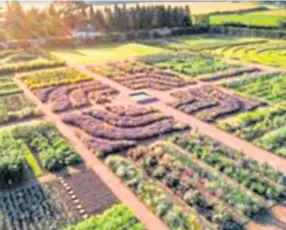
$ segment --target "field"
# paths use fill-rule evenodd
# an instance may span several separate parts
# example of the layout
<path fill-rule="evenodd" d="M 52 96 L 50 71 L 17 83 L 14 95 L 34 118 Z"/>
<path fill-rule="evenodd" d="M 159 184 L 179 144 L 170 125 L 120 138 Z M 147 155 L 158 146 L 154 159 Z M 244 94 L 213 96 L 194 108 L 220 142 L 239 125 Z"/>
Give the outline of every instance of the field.
<path fill-rule="evenodd" d="M 59 58 L 64 60 L 69 63 L 80 64 L 94 63 L 112 61 L 120 60 L 128 58 L 133 58 L 141 56 L 158 54 L 164 51 L 159 48 L 149 46 L 137 43 L 128 43 L 128 44 L 101 46 L 97 46 L 93 48 L 92 47 L 84 48 L 73 49 L 63 50 L 56 50 L 51 53 Z"/>
<path fill-rule="evenodd" d="M 182 78 L 176 74 L 146 66 L 138 62 L 125 61 L 123 62 L 109 63 L 89 68 L 91 71 L 103 76 L 105 76 L 127 87 L 135 90 L 140 89 L 144 89 L 148 88 L 163 91 L 185 86 L 194 82 L 190 80 L 186 80 Z"/>
<path fill-rule="evenodd" d="M 286 14 L 286 10 L 271 10 L 269 11 L 261 11 L 248 13 L 236 14 L 218 15 L 214 15 L 210 16 L 210 23 L 216 25 L 229 24 L 233 23 L 234 24 L 239 24 L 248 26 L 252 26 L 279 27 L 279 24 L 281 20 L 285 19 Z"/>

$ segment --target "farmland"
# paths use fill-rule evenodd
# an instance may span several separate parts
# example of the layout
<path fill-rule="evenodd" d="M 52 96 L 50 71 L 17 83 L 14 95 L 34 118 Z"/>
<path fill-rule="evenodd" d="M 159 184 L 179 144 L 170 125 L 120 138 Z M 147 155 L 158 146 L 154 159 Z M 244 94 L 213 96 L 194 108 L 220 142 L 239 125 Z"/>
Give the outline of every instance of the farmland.
<path fill-rule="evenodd" d="M 278 27 L 281 20 L 285 19 L 286 11 L 284 10 L 272 10 L 268 11 L 262 11 L 247 13 L 234 14 L 220 15 L 214 15 L 210 16 L 210 23 L 215 25 L 228 24 L 239 24 L 248 26 L 277 27 Z"/>

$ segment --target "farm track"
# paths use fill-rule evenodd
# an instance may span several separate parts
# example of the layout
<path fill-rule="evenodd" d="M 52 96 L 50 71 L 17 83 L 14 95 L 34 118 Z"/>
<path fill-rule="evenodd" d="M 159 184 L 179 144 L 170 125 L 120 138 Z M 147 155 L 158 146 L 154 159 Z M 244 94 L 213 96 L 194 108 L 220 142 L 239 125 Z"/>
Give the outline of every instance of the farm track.
<path fill-rule="evenodd" d="M 71 145 L 80 155 L 86 164 L 88 168 L 92 169 L 114 194 L 135 213 L 136 217 L 144 224 L 147 229 L 152 230 L 169 230 L 169 228 L 157 217 L 146 208 L 130 189 L 123 185 L 120 179 L 115 175 L 98 159 L 93 155 L 77 137 L 68 125 L 66 125 L 61 121 L 60 116 L 55 114 L 50 110 L 49 106 L 42 104 L 38 98 L 27 88 L 25 84 L 18 79 L 16 74 L 16 76 L 13 80 L 23 91 L 42 111 L 46 116 L 48 120 L 54 123 L 61 134 L 69 141 Z"/>

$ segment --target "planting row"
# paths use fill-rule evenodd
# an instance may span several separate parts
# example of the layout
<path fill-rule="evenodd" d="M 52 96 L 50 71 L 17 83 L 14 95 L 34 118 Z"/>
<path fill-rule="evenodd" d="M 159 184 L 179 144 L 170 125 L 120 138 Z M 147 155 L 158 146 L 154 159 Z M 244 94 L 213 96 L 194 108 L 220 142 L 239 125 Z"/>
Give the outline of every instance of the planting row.
<path fill-rule="evenodd" d="M 61 68 L 63 69 L 50 70 L 42 71 L 26 75 L 21 77 L 21 80 L 31 89 L 35 89 L 44 88 L 50 86 L 58 86 L 66 84 L 72 84 L 88 80 L 92 80 L 92 77 L 79 72 L 73 69 Z"/>
<path fill-rule="evenodd" d="M 62 120 L 66 123 L 79 128 L 87 134 L 89 134 L 88 138 L 83 136 L 89 147 L 104 154 L 136 145 L 138 141 L 142 141 L 162 135 L 184 130 L 188 128 L 185 124 L 177 123 L 172 117 L 168 117 L 163 115 L 151 108 L 143 108 L 132 106 L 108 106 L 103 110 L 93 109 L 85 111 L 79 111 L 67 113 L 62 115 Z"/>
<path fill-rule="evenodd" d="M 64 227 L 68 224 L 74 224 L 81 220 L 81 216 L 77 212 L 75 207 L 61 186 L 58 182 L 50 182 L 41 186 L 40 184 L 29 185 L 16 189 L 11 190 L 1 193 L 0 198 L 0 230 L 22 230 L 33 229 L 58 230 Z"/>
<path fill-rule="evenodd" d="M 31 101 L 22 94 L 12 94 L 14 95 L 6 96 L 0 96 L 0 123 L 2 123 L 20 120 L 27 118 L 35 117 L 41 115 L 41 111 L 39 111 Z"/>
<path fill-rule="evenodd" d="M 234 134 L 247 140 L 255 143 L 283 157 L 286 157 L 286 147 L 285 143 L 286 137 L 285 129 L 286 121 L 286 111 L 285 104 L 279 104 L 272 107 L 262 108 L 240 114 L 234 117 L 228 118 L 224 120 L 218 122 L 218 126 Z"/>
<path fill-rule="evenodd" d="M 18 84 L 13 83 L 11 78 L 7 77 L 3 77 L 3 79 L 0 79 L 0 96 L 4 96 L 13 94 L 20 93 L 22 90 L 16 85 Z"/>
<path fill-rule="evenodd" d="M 87 81 L 80 83 L 68 85 L 57 86 L 47 87 L 47 88 L 32 90 L 35 94 L 42 102 L 46 103 L 50 103 L 53 111 L 56 112 L 62 112 L 69 109 L 78 108 L 88 106 L 92 104 L 103 104 L 108 103 L 112 100 L 114 95 L 118 94 L 118 91 L 110 87 L 95 80 L 91 81 Z"/>
<path fill-rule="evenodd" d="M 199 118 L 205 121 L 212 121 L 218 118 L 231 114 L 243 111 L 251 110 L 261 105 L 263 103 L 253 100 L 246 100 L 228 94 L 210 85 L 205 85 L 198 87 L 194 87 L 188 90 L 184 91 L 178 91 L 170 94 L 177 98 L 171 105 L 176 108 L 188 114 L 193 114 Z"/>
<path fill-rule="evenodd" d="M 240 67 L 238 66 L 233 65 L 217 60 L 216 60 L 210 57 L 196 56 L 190 56 L 186 57 L 169 57 L 154 59 L 151 61 L 147 62 L 147 63 L 163 69 L 169 69 L 186 75 L 191 77 L 192 78 L 200 78 L 201 75 L 226 70 L 231 68 L 235 68 L 236 69 Z"/>
<path fill-rule="evenodd" d="M 285 94 L 286 80 L 286 74 L 284 73 L 272 73 L 262 76 L 240 80 L 228 83 L 222 85 L 242 94 L 251 97 L 257 98 L 273 103 L 278 103 L 284 101 L 286 98 Z"/>
<path fill-rule="evenodd" d="M 149 88 L 157 90 L 169 90 L 175 88 L 184 86 L 190 83 L 194 83 L 194 82 L 183 80 L 179 75 L 172 73 L 156 69 L 152 67 L 146 66 L 137 62 L 126 61 L 122 62 L 109 63 L 96 67 L 89 67 L 90 70 L 100 75 L 111 78 L 113 80 L 129 88 L 136 90 L 138 89 Z"/>
<path fill-rule="evenodd" d="M 114 230 L 126 229 L 131 230 L 145 230 L 145 227 L 139 222 L 138 221 L 132 212 L 125 206 L 121 204 L 117 205 L 115 205 L 101 214 L 82 221 L 76 225 L 67 227 L 63 230 L 87 230 L 96 229 L 101 230 L 99 229 Z"/>
<path fill-rule="evenodd" d="M 0 157 L 0 187 L 4 187 L 23 180 L 30 176 L 31 172 L 36 176 L 40 175 L 42 172 L 42 168 L 53 171 L 61 169 L 67 166 L 81 162 L 80 158 L 74 150 L 70 148 L 67 142 L 56 130 L 50 123 L 42 122 L 31 122 L 26 124 L 14 126 L 0 130 Z M 40 161 L 41 166 L 37 165 Z"/>
<path fill-rule="evenodd" d="M 149 179 L 145 178 L 141 169 L 137 167 L 129 161 L 120 156 L 115 156 L 111 155 L 106 158 L 105 162 L 116 175 L 129 187 L 130 187 L 140 200 L 154 213 L 159 217 L 173 230 L 183 230 L 202 229 L 201 225 L 198 220 L 193 213 L 188 212 L 184 212 L 179 205 L 161 188 L 155 183 Z"/>
<path fill-rule="evenodd" d="M 246 159 L 243 154 L 235 151 L 227 147 L 222 144 L 207 137 L 199 135 L 198 133 L 192 132 L 193 133 L 178 136 L 173 139 L 173 142 L 190 153 L 192 157 L 201 161 L 217 170 L 239 184 L 243 185 L 243 186 L 259 196 L 269 203 L 278 202 L 285 202 L 286 198 L 286 187 L 283 183 L 283 174 L 267 164 L 260 164 L 253 160 Z"/>

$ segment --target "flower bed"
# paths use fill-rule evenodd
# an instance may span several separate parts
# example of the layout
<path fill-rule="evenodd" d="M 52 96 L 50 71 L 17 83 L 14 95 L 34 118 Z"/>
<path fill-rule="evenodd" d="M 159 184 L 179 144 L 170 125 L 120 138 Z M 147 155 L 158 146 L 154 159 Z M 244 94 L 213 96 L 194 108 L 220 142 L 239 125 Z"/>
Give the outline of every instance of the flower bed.
<path fill-rule="evenodd" d="M 151 113 L 151 110 L 142 108 L 129 106 L 125 107 L 110 106 L 103 110 L 93 110 L 78 112 L 80 111 L 67 113 L 62 115 L 62 119 L 64 122 L 79 128 L 93 137 L 91 139 L 87 139 L 87 143 L 92 147 L 94 147 L 102 153 L 106 154 L 113 150 L 135 145 L 139 141 L 145 140 L 162 135 L 184 130 L 188 128 L 186 125 L 178 123 L 171 117 L 167 117 L 155 112 Z M 116 111 L 121 115 L 118 115 L 112 111 Z M 147 111 L 150 114 L 146 114 Z"/>
<path fill-rule="evenodd" d="M 0 96 L 0 123 L 10 122 L 20 120 L 27 118 L 30 118 L 35 117 L 41 115 L 41 111 L 38 110 L 33 103 L 22 94 L 13 94 L 15 95 L 5 96 Z"/>
<path fill-rule="evenodd" d="M 201 225 L 194 215 L 191 213 L 185 214 L 181 208 L 173 202 L 171 197 L 167 196 L 165 191 L 157 186 L 157 185 L 150 180 L 143 177 L 141 170 L 133 165 L 128 161 L 122 157 L 118 156 L 108 156 L 105 160 L 105 162 L 110 168 L 126 185 L 130 187 L 140 200 L 153 212 L 158 216 L 173 230 L 179 230 L 202 229 Z"/>
<path fill-rule="evenodd" d="M 188 114 L 193 114 L 202 120 L 211 122 L 218 118 L 231 114 L 243 111 L 251 110 L 263 104 L 263 103 L 253 100 L 245 100 L 228 94 L 210 85 L 204 85 L 199 87 L 194 87 L 186 91 L 178 91 L 171 94 L 173 96 L 177 98 L 171 105 L 176 108 Z"/>
<path fill-rule="evenodd" d="M 41 89 L 37 89 L 33 91 L 36 96 L 44 103 L 51 103 L 53 112 L 61 112 L 65 111 L 69 109 L 79 108 L 91 105 L 96 103 L 101 104 L 110 103 L 113 98 L 113 96 L 118 94 L 118 91 L 112 88 L 97 81 L 93 80 L 94 81 L 86 81 L 82 83 L 73 84 L 69 85 L 58 86 L 54 86 Z"/>
<path fill-rule="evenodd" d="M 76 208 L 72 204 L 65 191 L 58 182 L 51 182 L 41 186 L 40 184 L 29 185 L 16 189 L 1 193 L 0 200 L 0 214 L 1 212 L 0 224 L 1 228 L 6 230 L 23 229 L 43 229 L 58 230 L 64 227 L 68 224 L 74 224 L 81 220 L 81 216 L 77 213 Z"/>
<path fill-rule="evenodd" d="M 62 69 L 50 70 L 42 71 L 26 75 L 21 77 L 21 80 L 31 89 L 35 89 L 42 88 L 50 86 L 58 86 L 66 84 L 72 84 L 88 80 L 92 80 L 92 77 L 81 73 L 73 69 L 64 68 Z"/>
<path fill-rule="evenodd" d="M 238 183 L 241 184 L 254 193 L 260 196 L 267 201 L 282 202 L 286 200 L 286 187 L 278 184 L 282 182 L 282 173 L 268 165 L 263 165 L 253 160 L 246 159 L 243 154 L 235 151 L 218 142 L 206 137 L 193 132 L 194 133 L 178 136 L 173 139 L 173 142 L 189 152 L 194 157 L 202 161 L 231 178 Z"/>
<path fill-rule="evenodd" d="M 139 222 L 131 211 L 125 206 L 121 204 L 117 205 L 115 205 L 110 208 L 100 215 L 95 216 L 83 221 L 73 226 L 69 226 L 64 229 L 67 230 L 79 230 L 100 229 L 108 229 L 112 230 L 112 229 L 116 230 L 128 228 L 128 230 L 145 230 L 145 227 Z"/>
<path fill-rule="evenodd" d="M 124 62 L 108 63 L 102 66 L 94 67 L 89 67 L 90 70 L 100 75 L 111 78 L 113 80 L 127 87 L 135 90 L 140 89 L 149 88 L 157 90 L 168 90 L 179 87 L 185 86 L 191 83 L 195 83 L 192 81 L 187 81 L 177 75 L 176 74 L 160 70 L 150 67 L 144 65 L 136 62 L 126 61 Z"/>
<path fill-rule="evenodd" d="M 0 96 L 2 96 L 14 94 L 22 92 L 22 90 L 16 85 L 18 84 L 13 83 L 11 77 L 9 80 L 6 78 L 0 80 Z"/>

